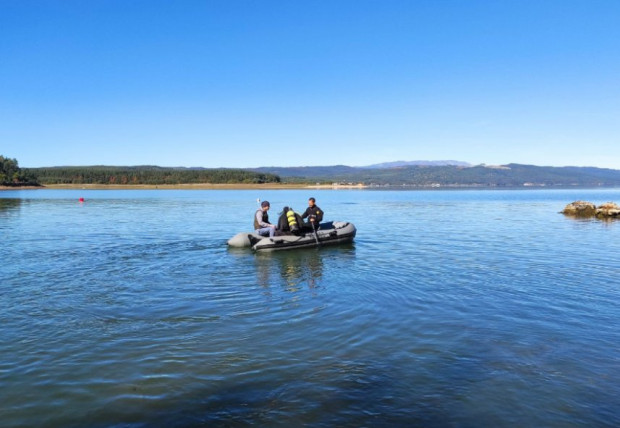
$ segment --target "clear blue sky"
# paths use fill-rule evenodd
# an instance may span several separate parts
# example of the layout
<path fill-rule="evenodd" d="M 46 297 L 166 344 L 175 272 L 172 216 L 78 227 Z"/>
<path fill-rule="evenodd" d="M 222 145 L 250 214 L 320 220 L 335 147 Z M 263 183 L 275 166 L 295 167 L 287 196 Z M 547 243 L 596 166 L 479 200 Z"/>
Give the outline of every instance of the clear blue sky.
<path fill-rule="evenodd" d="M 192 1 L 126 0 L 0 0 L 0 154 L 17 159 L 22 167 L 96 164 L 225 167 L 324 165 L 343 164 L 357 166 L 396 160 L 458 160 L 472 163 L 597 166 L 620 169 L 620 0 L 487 0 L 331 0 L 327 1 L 211 0 Z"/>

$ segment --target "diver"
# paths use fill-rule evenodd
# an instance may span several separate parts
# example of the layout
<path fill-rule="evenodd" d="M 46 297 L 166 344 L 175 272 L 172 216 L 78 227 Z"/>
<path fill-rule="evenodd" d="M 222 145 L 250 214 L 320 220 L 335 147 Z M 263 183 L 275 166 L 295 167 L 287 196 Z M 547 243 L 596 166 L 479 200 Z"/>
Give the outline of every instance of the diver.
<path fill-rule="evenodd" d="M 278 232 L 285 234 L 289 234 L 298 235 L 301 231 L 303 223 L 302 217 L 291 208 L 285 206 L 280 214 L 277 227 Z"/>
<path fill-rule="evenodd" d="M 314 197 L 310 197 L 308 201 L 308 207 L 301 217 L 303 219 L 308 218 L 308 222 L 304 223 L 304 227 L 310 230 L 318 230 L 320 227 L 320 223 L 323 219 L 323 211 L 316 205 L 316 201 Z"/>

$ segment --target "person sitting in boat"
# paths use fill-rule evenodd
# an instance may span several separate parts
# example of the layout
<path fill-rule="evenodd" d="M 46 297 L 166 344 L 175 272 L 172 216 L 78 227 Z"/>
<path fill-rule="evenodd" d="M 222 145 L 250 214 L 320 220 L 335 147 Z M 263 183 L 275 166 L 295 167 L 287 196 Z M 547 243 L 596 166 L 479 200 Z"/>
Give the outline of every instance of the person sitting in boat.
<path fill-rule="evenodd" d="M 262 201 L 260 209 L 256 211 L 254 218 L 254 228 L 256 233 L 262 236 L 266 236 L 273 237 L 276 231 L 276 226 L 269 223 L 268 213 L 267 212 L 270 207 L 270 203 L 267 201 Z"/>
<path fill-rule="evenodd" d="M 303 220 L 302 220 L 300 215 L 291 208 L 285 206 L 280 214 L 278 222 L 277 231 L 286 234 L 292 234 L 297 235 L 301 232 L 301 228 L 303 224 Z"/>
<path fill-rule="evenodd" d="M 303 225 L 310 230 L 316 230 L 320 228 L 320 223 L 323 219 L 323 211 L 316 205 L 316 201 L 314 197 L 310 197 L 308 201 L 308 207 L 301 217 L 303 219 L 308 218 L 308 222 Z"/>

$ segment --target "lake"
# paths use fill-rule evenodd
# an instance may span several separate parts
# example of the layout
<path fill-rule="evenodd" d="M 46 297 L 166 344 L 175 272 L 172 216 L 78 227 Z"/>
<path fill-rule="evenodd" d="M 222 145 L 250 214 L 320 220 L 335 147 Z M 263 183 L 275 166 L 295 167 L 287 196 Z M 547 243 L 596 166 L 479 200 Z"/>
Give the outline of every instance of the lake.
<path fill-rule="evenodd" d="M 42 190 L 0 191 L 0 303 L 0 424 L 4 427 L 143 427 L 242 426 L 383 427 L 406 426 L 440 427 L 519 426 L 562 427 L 620 427 L 620 221 L 576 220 L 559 214 L 565 205 L 576 200 L 620 202 L 620 189 L 456 190 L 408 191 L 380 190 Z M 284 204 L 302 212 L 313 195 L 329 220 L 351 221 L 358 227 L 355 244 L 267 254 L 227 248 L 226 241 L 235 234 L 250 229 L 258 198 L 271 201 L 270 218 L 275 221 Z"/>

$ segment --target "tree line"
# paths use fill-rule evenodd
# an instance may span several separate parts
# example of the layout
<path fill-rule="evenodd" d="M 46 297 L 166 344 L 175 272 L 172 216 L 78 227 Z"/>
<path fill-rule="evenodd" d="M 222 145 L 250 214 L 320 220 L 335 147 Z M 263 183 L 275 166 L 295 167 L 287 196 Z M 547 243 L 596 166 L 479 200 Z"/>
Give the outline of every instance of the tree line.
<path fill-rule="evenodd" d="M 280 183 L 280 177 L 274 174 L 249 171 L 250 170 L 221 168 L 216 169 L 194 168 L 179 168 L 148 166 L 132 166 L 128 167 L 116 166 L 89 166 L 79 167 L 47 167 L 26 169 L 27 173 L 35 175 L 42 184 L 104 184 L 131 185 L 200 184 L 204 183 L 217 184 L 247 184 Z"/>
<path fill-rule="evenodd" d="M 7 157 L 0 155 L 0 185 L 5 186 L 40 186 L 37 176 L 26 170 L 20 168 L 16 159 Z"/>
<path fill-rule="evenodd" d="M 300 183 L 330 183 L 334 182 L 355 183 L 380 186 L 396 186 L 431 187 L 440 186 L 473 187 L 570 186 L 620 186 L 620 170 L 585 167 L 540 167 L 532 165 L 509 164 L 502 166 L 492 166 L 480 165 L 471 167 L 455 166 L 409 166 L 390 168 L 378 168 L 350 167 L 342 165 L 323 167 L 266 167 L 253 169 L 205 168 L 178 168 L 151 166 L 94 166 L 19 168 L 17 160 L 0 156 L 0 185 L 11 186 L 49 184 L 103 184 L 129 185 L 225 184 Z"/>

